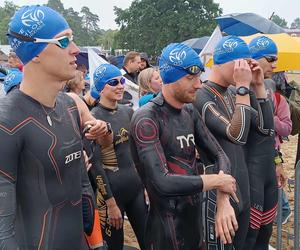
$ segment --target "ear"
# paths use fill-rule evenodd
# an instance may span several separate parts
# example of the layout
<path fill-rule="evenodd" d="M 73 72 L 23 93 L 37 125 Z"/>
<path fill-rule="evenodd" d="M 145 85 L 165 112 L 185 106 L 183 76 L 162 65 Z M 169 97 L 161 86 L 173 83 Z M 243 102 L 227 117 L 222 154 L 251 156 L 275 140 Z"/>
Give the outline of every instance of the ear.
<path fill-rule="evenodd" d="M 39 63 L 40 61 L 40 60 L 39 56 L 36 56 L 31 60 L 35 63 Z"/>

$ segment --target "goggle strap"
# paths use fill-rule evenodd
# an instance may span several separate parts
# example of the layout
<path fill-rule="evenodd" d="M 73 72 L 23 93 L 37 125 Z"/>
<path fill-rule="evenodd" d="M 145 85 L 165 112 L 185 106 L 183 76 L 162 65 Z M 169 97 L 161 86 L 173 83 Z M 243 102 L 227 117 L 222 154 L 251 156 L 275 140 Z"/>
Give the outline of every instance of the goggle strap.
<path fill-rule="evenodd" d="M 26 36 L 20 34 L 12 31 L 10 30 L 7 34 L 7 36 L 11 36 L 23 41 L 32 42 L 33 42 L 37 39 Z"/>

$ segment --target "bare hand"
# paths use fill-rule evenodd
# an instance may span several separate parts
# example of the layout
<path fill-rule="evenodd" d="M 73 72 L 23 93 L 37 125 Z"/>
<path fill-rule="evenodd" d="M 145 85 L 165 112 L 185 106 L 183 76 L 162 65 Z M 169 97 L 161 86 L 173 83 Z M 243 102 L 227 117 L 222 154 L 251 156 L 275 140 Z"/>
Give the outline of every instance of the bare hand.
<path fill-rule="evenodd" d="M 224 244 L 228 244 L 232 243 L 232 239 L 233 239 L 238 228 L 238 224 L 236 218 L 234 210 L 230 204 L 228 195 L 218 191 L 217 196 L 217 213 L 215 219 L 215 224 L 216 238 L 220 237 L 220 239 Z"/>
<path fill-rule="evenodd" d="M 121 212 L 116 203 L 114 199 L 115 198 L 110 198 L 110 199 L 106 201 L 107 206 L 108 210 L 108 213 L 109 223 L 111 226 L 116 228 L 117 230 L 122 228 L 123 224 L 123 220 Z"/>
<path fill-rule="evenodd" d="M 276 165 L 276 175 L 277 179 L 278 187 L 285 187 L 287 180 L 287 178 L 284 170 L 283 167 L 282 163 Z"/>
<path fill-rule="evenodd" d="M 234 178 L 230 175 L 224 174 L 223 170 L 222 172 L 221 170 L 218 175 L 220 179 L 221 183 L 218 189 L 219 190 L 232 196 L 232 197 L 236 202 L 240 202 L 239 201 L 236 194 L 236 182 L 235 178 Z"/>
<path fill-rule="evenodd" d="M 85 150 L 83 150 L 84 160 L 87 171 L 89 171 L 89 170 L 92 166 L 91 162 L 90 164 L 89 161 L 89 160 Z"/>
<path fill-rule="evenodd" d="M 251 82 L 253 86 L 259 86 L 264 85 L 264 75 L 263 70 L 259 65 L 259 64 L 256 60 L 252 59 L 250 59 L 249 63 L 252 73 L 252 82 Z"/>
<path fill-rule="evenodd" d="M 249 88 L 250 84 L 252 80 L 252 73 L 250 67 L 245 59 L 240 59 L 233 61 L 235 62 L 234 69 L 233 77 L 234 81 L 235 82 L 237 87 L 242 86 Z"/>
<path fill-rule="evenodd" d="M 107 135 L 108 134 L 107 125 L 105 121 L 99 120 L 93 120 L 85 122 L 84 126 L 90 125 L 93 126 L 89 129 L 88 133 L 85 134 L 85 137 L 90 140 L 93 140 L 98 139 Z"/>

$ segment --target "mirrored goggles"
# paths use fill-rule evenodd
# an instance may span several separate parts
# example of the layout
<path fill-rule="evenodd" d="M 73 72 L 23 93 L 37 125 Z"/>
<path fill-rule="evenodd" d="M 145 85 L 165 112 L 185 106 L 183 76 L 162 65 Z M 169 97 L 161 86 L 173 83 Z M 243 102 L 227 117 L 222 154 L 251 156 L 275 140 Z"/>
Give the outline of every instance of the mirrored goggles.
<path fill-rule="evenodd" d="M 117 86 L 120 82 L 122 86 L 123 85 L 124 85 L 126 81 L 124 77 L 123 76 L 120 80 L 118 79 L 112 79 L 107 81 L 106 84 L 107 84 L 114 87 L 115 86 Z"/>
<path fill-rule="evenodd" d="M 278 59 L 278 57 L 276 56 L 264 56 L 264 58 L 268 61 L 266 62 L 272 63 L 277 61 Z"/>
<path fill-rule="evenodd" d="M 10 32 L 6 35 L 14 37 L 22 41 L 24 41 L 36 43 L 48 43 L 55 44 L 61 48 L 67 48 L 71 41 L 72 42 L 73 40 L 73 35 L 71 36 L 64 36 L 57 38 L 47 39 L 37 38 L 33 38 L 22 35 L 12 31 L 8 31 Z"/>

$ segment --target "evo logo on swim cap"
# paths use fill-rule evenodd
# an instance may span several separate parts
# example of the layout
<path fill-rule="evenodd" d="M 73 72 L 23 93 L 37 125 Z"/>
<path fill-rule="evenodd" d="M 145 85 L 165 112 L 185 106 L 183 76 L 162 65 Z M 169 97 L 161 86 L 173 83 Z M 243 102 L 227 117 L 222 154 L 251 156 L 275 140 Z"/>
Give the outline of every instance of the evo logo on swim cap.
<path fill-rule="evenodd" d="M 105 66 L 101 66 L 97 68 L 94 74 L 94 78 L 103 78 L 106 71 L 106 67 Z"/>
<path fill-rule="evenodd" d="M 256 45 L 260 48 L 264 48 L 268 47 L 270 43 L 269 40 L 268 41 L 265 37 L 261 37 L 263 38 L 258 39 L 256 44 L 258 44 Z"/>
<path fill-rule="evenodd" d="M 182 65 L 184 60 L 186 57 L 186 51 L 185 51 L 181 49 L 175 49 L 171 51 L 169 55 L 169 60 L 174 64 L 172 65 L 178 66 Z"/>
<path fill-rule="evenodd" d="M 228 40 L 224 42 L 223 47 L 226 51 L 227 52 L 233 52 L 234 50 L 238 45 L 238 41 L 237 41 L 234 39 L 228 39 Z"/>
<path fill-rule="evenodd" d="M 21 18 L 22 23 L 26 26 L 30 26 L 34 29 L 33 25 L 34 26 L 35 26 L 39 23 L 44 19 L 45 15 L 43 11 L 38 9 L 39 10 L 31 11 L 33 10 L 29 10 L 25 12 L 24 12 Z"/>

